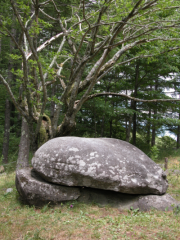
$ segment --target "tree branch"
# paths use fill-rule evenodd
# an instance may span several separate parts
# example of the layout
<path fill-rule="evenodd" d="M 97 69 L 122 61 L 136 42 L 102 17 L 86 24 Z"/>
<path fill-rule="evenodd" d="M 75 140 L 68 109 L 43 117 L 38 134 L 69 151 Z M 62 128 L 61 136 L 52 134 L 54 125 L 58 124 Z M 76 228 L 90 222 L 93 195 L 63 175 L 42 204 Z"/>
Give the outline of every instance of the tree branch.
<path fill-rule="evenodd" d="M 87 97 L 86 101 L 96 97 L 105 96 L 118 96 L 122 97 L 127 98 L 136 102 L 144 102 L 148 103 L 155 102 L 175 102 L 180 101 L 180 98 L 176 99 L 157 99 L 147 100 L 141 99 L 126 95 L 126 94 L 117 93 L 109 92 L 102 92 L 104 93 L 99 93 L 93 94 Z"/>
<path fill-rule="evenodd" d="M 41 45 L 37 48 L 37 52 L 40 52 L 41 51 L 49 45 L 54 41 L 60 37 L 65 35 L 61 32 L 61 33 L 58 34 L 54 36 L 46 41 Z M 31 52 L 27 55 L 27 59 L 28 59 L 32 56 L 32 52 Z"/>
<path fill-rule="evenodd" d="M 47 72 L 44 74 L 44 79 L 45 81 L 48 75 L 48 72 L 54 65 L 57 59 L 57 58 L 62 50 L 63 47 L 65 43 L 66 38 L 65 40 L 65 36 L 64 36 L 62 41 L 57 52 L 52 61 L 48 68 Z"/>
<path fill-rule="evenodd" d="M 6 88 L 10 96 L 13 103 L 19 112 L 23 117 L 27 119 L 28 116 L 19 105 L 14 96 L 9 85 L 6 80 L 5 80 L 1 74 L 0 75 L 0 79 L 3 84 Z"/>

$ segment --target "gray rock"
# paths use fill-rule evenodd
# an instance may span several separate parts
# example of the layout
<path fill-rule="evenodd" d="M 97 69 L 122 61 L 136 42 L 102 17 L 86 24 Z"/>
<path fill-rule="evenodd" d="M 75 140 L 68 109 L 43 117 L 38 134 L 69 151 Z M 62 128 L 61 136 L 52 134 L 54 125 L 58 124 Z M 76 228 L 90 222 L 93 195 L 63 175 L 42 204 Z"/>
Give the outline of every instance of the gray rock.
<path fill-rule="evenodd" d="M 171 210 L 178 205 L 178 203 L 173 197 L 168 194 L 166 194 L 161 196 L 153 195 L 141 196 L 138 201 L 138 205 L 139 209 L 144 211 L 151 210 L 153 208 L 158 209 L 156 210 L 161 210 L 163 211 L 167 209 L 167 210 Z"/>
<path fill-rule="evenodd" d="M 14 191 L 13 190 L 12 188 L 8 188 L 6 191 L 6 193 L 10 193 Z"/>
<path fill-rule="evenodd" d="M 90 138 L 68 137 L 59 137 L 61 138 L 56 138 L 49 141 L 40 147 L 36 152 L 32 160 L 33 167 L 38 174 L 46 181 L 62 185 L 71 186 L 81 186 L 109 190 L 131 194 L 163 194 L 167 191 L 168 184 L 166 179 L 166 175 L 159 166 L 140 150 L 129 143 L 117 139 L 107 138 Z"/>
<path fill-rule="evenodd" d="M 22 169 L 17 171 L 16 174 L 16 187 L 19 193 L 22 200 L 26 203 L 31 204 L 29 205 L 41 206 L 45 204 L 50 202 L 52 203 L 56 203 L 69 200 L 75 200 L 80 196 L 80 192 L 78 188 L 61 186 L 49 183 L 46 182 L 39 177 L 35 172 L 28 168 L 26 169 Z"/>
<path fill-rule="evenodd" d="M 136 195 L 119 193 L 111 191 L 100 190 L 96 189 L 84 188 L 85 189 L 81 189 L 81 195 L 78 199 L 79 202 L 90 203 L 94 202 L 100 206 L 105 206 L 109 205 L 109 206 L 118 208 L 119 210 L 123 210 L 138 209 L 141 211 L 147 211 L 152 209 L 161 210 L 159 211 L 171 210 L 177 207 L 178 206 L 178 202 L 168 194 L 162 195 L 161 196 L 157 195 Z"/>

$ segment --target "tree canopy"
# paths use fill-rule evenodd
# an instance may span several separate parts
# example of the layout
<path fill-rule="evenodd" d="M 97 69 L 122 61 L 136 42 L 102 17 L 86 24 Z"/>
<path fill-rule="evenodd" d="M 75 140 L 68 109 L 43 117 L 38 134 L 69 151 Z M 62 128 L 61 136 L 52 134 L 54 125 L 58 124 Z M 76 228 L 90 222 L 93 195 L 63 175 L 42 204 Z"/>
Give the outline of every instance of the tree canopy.
<path fill-rule="evenodd" d="M 0 80 L 6 88 L 15 107 L 27 122 L 30 133 L 31 144 L 34 145 L 37 141 L 39 134 L 46 130 L 47 134 L 44 139 L 67 135 L 71 133 L 76 124 L 76 117 L 84 104 L 92 98 L 100 96 L 116 96 L 131 99 L 134 105 L 129 106 L 127 101 L 122 105 L 135 114 L 137 110 L 137 102 L 141 102 L 141 106 L 149 102 L 165 102 L 180 101 L 161 95 L 153 94 L 152 90 L 156 91 L 160 85 L 160 75 L 166 77 L 171 73 L 178 72 L 178 63 L 173 65 L 164 68 L 156 61 L 163 61 L 164 65 L 169 56 L 177 62 L 179 57 L 180 40 L 179 35 L 180 12 L 179 0 L 130 0 L 126 1 L 120 0 L 112 0 L 94 1 L 90 0 L 74 1 L 65 1 L 49 0 L 45 1 L 35 0 L 11 0 L 5 2 L 1 0 L 0 33 L 2 58 Z M 128 79 L 132 79 L 134 73 L 134 87 L 128 84 Z M 151 72 L 152 65 L 158 67 L 159 71 Z M 103 87 L 105 81 L 109 81 L 109 87 Z M 138 93 L 139 89 L 144 89 L 142 94 Z M 14 76 L 14 80 L 10 76 L 9 72 Z M 163 57 L 164 52 L 167 57 Z M 154 111 L 154 116 L 158 114 Z"/>

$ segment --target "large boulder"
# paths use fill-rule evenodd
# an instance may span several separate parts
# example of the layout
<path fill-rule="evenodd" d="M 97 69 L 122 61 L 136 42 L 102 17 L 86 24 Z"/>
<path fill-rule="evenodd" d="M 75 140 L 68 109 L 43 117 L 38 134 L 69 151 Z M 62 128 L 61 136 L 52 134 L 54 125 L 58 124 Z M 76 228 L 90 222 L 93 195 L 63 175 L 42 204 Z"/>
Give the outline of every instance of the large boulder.
<path fill-rule="evenodd" d="M 34 171 L 29 168 L 18 170 L 17 169 L 16 176 L 16 187 L 22 200 L 26 203 L 31 205 L 40 206 L 51 202 L 52 203 L 56 203 L 65 201 L 70 200 L 76 200 L 80 195 L 80 191 L 78 188 L 61 186 L 49 183 L 46 182 L 37 175 Z"/>
<path fill-rule="evenodd" d="M 128 143 L 117 139 L 107 138 L 90 138 L 68 137 L 59 137 L 61 138 L 56 138 L 49 141 L 40 147 L 36 152 L 32 160 L 32 164 L 35 171 L 44 179 L 49 182 L 67 186 L 81 186 L 102 189 L 131 194 L 163 194 L 167 191 L 168 184 L 166 179 L 166 175 L 161 168 L 139 149 Z"/>

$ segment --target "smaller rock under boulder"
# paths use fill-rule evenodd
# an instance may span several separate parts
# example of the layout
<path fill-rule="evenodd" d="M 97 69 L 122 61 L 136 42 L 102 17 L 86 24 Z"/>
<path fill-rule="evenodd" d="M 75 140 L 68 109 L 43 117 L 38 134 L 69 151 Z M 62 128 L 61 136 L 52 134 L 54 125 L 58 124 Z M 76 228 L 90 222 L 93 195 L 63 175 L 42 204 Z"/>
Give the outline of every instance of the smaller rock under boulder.
<path fill-rule="evenodd" d="M 138 208 L 142 211 L 147 211 L 152 209 L 152 208 L 163 211 L 167 210 L 171 210 L 178 205 L 178 203 L 173 197 L 168 194 L 166 194 L 161 196 L 153 195 L 141 196 L 138 201 Z"/>
<path fill-rule="evenodd" d="M 16 187 L 19 193 L 22 200 L 28 204 L 37 206 L 41 206 L 45 204 L 50 202 L 52 203 L 56 203 L 69 200 L 75 200 L 80 196 L 80 192 L 78 188 L 61 186 L 53 184 L 48 183 L 41 179 L 34 171 L 29 168 L 25 168 L 27 169 L 22 169 L 17 171 L 16 176 Z"/>
<path fill-rule="evenodd" d="M 111 191 L 107 191 L 98 189 L 82 188 L 81 191 L 81 195 L 78 199 L 79 202 L 90 203 L 94 202 L 95 203 L 102 207 L 107 205 L 118 208 L 120 210 L 130 210 L 131 208 L 135 209 L 139 209 L 141 211 L 148 211 L 152 209 L 161 210 L 159 211 L 171 210 L 177 206 L 178 206 L 178 202 L 172 197 L 168 194 L 160 195 L 162 196 L 156 195 L 137 195 L 118 193 Z"/>

